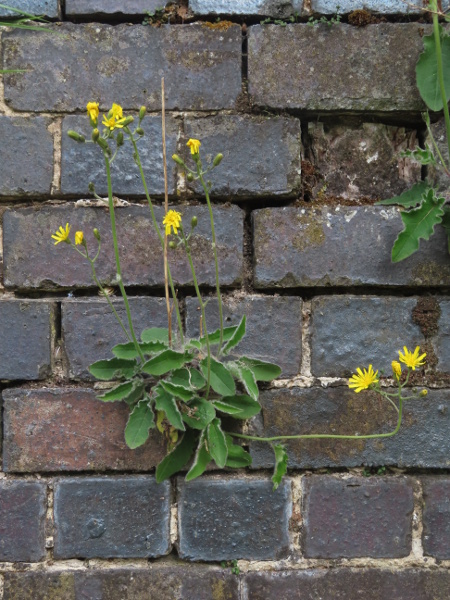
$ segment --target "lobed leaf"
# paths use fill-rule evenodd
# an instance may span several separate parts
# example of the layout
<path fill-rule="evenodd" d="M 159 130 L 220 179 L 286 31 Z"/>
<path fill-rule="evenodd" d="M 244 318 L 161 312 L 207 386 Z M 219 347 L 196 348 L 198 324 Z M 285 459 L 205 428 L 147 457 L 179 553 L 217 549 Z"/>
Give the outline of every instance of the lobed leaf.
<path fill-rule="evenodd" d="M 129 378 L 133 376 L 137 364 L 136 361 L 114 358 L 112 359 L 102 360 L 96 362 L 89 366 L 89 372 L 98 379 L 107 381 L 108 380 L 117 379 L 121 377 L 125 377 Z"/>
<path fill-rule="evenodd" d="M 275 460 L 274 473 L 272 477 L 272 481 L 274 485 L 273 488 L 274 492 L 278 488 L 284 475 L 286 474 L 287 470 L 288 456 L 284 446 L 280 444 L 272 445 L 275 455 Z"/>
<path fill-rule="evenodd" d="M 398 205 L 402 206 L 406 208 L 411 208 L 416 206 L 421 203 L 423 199 L 423 195 L 427 190 L 430 186 L 426 181 L 422 181 L 415 184 L 408 190 L 404 192 L 398 196 L 385 200 L 379 201 L 374 204 L 379 205 Z"/>
<path fill-rule="evenodd" d="M 189 429 L 188 429 L 178 444 L 158 465 L 156 469 L 156 480 L 158 484 L 164 481 L 184 467 L 190 459 L 193 453 L 197 439 L 197 433 Z"/>
<path fill-rule="evenodd" d="M 227 467 L 236 468 L 240 468 L 248 466 L 252 464 L 252 458 L 250 454 L 242 448 L 242 446 L 234 444 L 232 436 L 228 434 L 225 434 L 226 439 L 228 454 L 226 464 Z"/>
<path fill-rule="evenodd" d="M 125 440 L 127 445 L 130 449 L 134 449 L 144 444 L 148 438 L 149 434 L 149 430 L 155 427 L 154 413 L 149 404 L 149 400 L 147 397 L 146 399 L 138 403 L 134 409 L 130 414 L 125 430 Z"/>

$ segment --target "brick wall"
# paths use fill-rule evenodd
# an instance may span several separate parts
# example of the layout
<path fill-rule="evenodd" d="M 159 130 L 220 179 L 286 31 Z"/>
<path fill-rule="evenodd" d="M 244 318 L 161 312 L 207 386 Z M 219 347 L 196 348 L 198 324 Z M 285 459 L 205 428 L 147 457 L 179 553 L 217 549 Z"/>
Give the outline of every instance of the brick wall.
<path fill-rule="evenodd" d="M 162 3 L 154 0 L 9 0 L 12 5 L 47 16 L 61 35 L 2 29 L 0 42 L 4 68 L 26 68 L 24 74 L 4 76 L 0 89 L 0 203 L 2 252 L 0 294 L 0 389 L 2 401 L 2 475 L 0 479 L 0 597 L 4 600 L 240 600 L 343 599 L 448 600 L 450 584 L 450 332 L 450 266 L 443 230 L 408 260 L 392 266 L 389 252 L 402 224 L 398 209 L 374 206 L 375 201 L 397 195 L 425 175 L 399 153 L 425 139 L 414 69 L 428 24 L 418 11 L 400 0 L 341 1 L 342 23 L 309 27 L 309 16 L 333 16 L 336 4 L 327 0 L 189 0 L 172 7 L 171 24 L 160 27 L 142 26 L 144 16 Z M 372 363 L 387 372 L 398 348 L 419 345 L 427 352 L 428 368 L 414 382 L 430 390 L 427 398 L 408 402 L 401 432 L 391 439 L 358 442 L 302 441 L 289 444 L 289 474 L 274 494 L 269 475 L 274 457 L 263 444 L 250 443 L 253 467 L 237 473 L 214 471 L 189 484 L 182 477 L 157 485 L 153 474 L 166 449 L 156 434 L 137 451 L 126 448 L 123 432 L 128 410 L 120 404 L 99 403 L 87 365 L 109 355 L 110 347 L 121 339 L 106 303 L 98 297 L 82 258 L 51 243 L 50 234 L 67 221 L 88 235 L 97 226 L 103 235 L 99 277 L 110 283 L 115 273 L 107 213 L 88 192 L 88 181 L 95 180 L 98 194 L 106 193 L 101 161 L 94 148 L 69 141 L 66 130 L 90 131 L 84 109 L 88 100 L 99 100 L 102 110 L 118 101 L 130 114 L 148 106 L 142 152 L 160 222 L 164 190 L 160 141 L 160 75 L 165 76 L 168 152 L 185 156 L 188 137 L 200 138 L 207 154 L 224 153 L 223 163 L 214 173 L 213 197 L 227 324 L 234 324 L 246 312 L 249 331 L 241 350 L 281 365 L 281 380 L 262 391 L 263 413 L 249 424 L 256 434 L 333 433 L 373 433 L 393 429 L 395 418 L 371 393 L 354 395 L 345 382 L 356 366 Z M 162 256 L 146 210 L 137 170 L 119 156 L 113 168 L 114 193 L 121 199 L 117 214 L 126 283 L 137 328 L 165 325 Z M 184 181 L 178 165 L 169 165 L 169 197 L 187 218 L 198 215 L 199 250 L 196 267 L 204 295 L 214 291 L 214 268 L 208 254 L 210 235 L 200 189 Z M 188 265 L 180 256 L 172 267 L 188 336 L 198 334 L 198 312 Z M 207 308 L 210 327 L 216 325 L 216 306 L 212 300 Z M 259 25 L 267 17 L 287 20 L 289 24 Z M 238 560 L 240 575 L 231 572 L 232 560 Z M 119 313 L 124 310 L 119 298 L 113 299 Z M 355 17 L 353 8 L 369 9 Z"/>

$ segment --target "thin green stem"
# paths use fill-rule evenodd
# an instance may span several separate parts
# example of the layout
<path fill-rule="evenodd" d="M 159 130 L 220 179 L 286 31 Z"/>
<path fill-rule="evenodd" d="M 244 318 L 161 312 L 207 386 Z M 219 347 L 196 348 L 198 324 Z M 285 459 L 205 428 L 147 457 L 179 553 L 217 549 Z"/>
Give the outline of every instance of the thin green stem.
<path fill-rule="evenodd" d="M 440 40 L 440 31 L 439 20 L 437 12 L 437 0 L 430 0 L 430 7 L 433 12 L 432 14 L 434 34 L 436 50 L 437 67 L 437 71 L 440 90 L 443 106 L 444 116 L 446 128 L 448 150 L 450 159 L 450 117 L 447 100 L 445 86 L 443 68 L 441 43 Z"/>
<path fill-rule="evenodd" d="M 135 334 L 132 320 L 130 308 L 126 292 L 123 284 L 121 271 L 120 260 L 117 238 L 117 233 L 115 219 L 114 204 L 112 190 L 111 173 L 109 159 L 105 152 L 104 153 L 105 163 L 107 178 L 109 209 L 115 257 L 118 284 L 122 295 L 126 311 L 130 333 L 137 352 L 142 361 L 145 361 L 144 355 L 140 347 Z"/>
<path fill-rule="evenodd" d="M 432 133 L 431 129 L 427 123 L 427 130 L 430 137 L 436 153 L 438 157 L 444 171 L 445 171 L 446 175 L 450 176 L 450 172 L 446 165 L 445 161 L 441 152 L 436 142 Z"/>
<path fill-rule="evenodd" d="M 159 228 L 154 212 L 153 204 L 149 193 L 137 145 L 135 140 L 130 130 L 127 128 L 125 129 L 129 136 L 134 150 L 136 163 L 139 169 L 142 182 L 151 214 L 152 220 L 163 250 L 164 252 L 164 238 Z M 175 309 L 180 337 L 181 344 L 184 344 L 184 338 L 180 310 L 170 269 L 170 265 L 167 265 L 169 282 L 170 287 Z"/>

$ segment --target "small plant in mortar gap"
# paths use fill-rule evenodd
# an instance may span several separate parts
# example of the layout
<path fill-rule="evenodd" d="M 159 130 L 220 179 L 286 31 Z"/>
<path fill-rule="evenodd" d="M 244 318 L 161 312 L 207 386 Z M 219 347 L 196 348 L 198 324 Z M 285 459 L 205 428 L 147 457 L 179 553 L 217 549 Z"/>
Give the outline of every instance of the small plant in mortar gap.
<path fill-rule="evenodd" d="M 93 279 L 111 308 L 127 340 L 112 347 L 113 359 L 96 361 L 89 370 L 99 380 L 113 382 L 113 387 L 97 397 L 104 402 L 122 401 L 128 405 L 130 412 L 125 431 L 125 440 L 130 449 L 145 444 L 151 429 L 156 428 L 167 439 L 168 453 L 156 468 L 156 480 L 161 482 L 191 463 L 185 479 L 190 480 L 201 475 L 213 460 L 219 468 L 237 468 L 249 466 L 252 461 L 250 454 L 233 440 L 268 442 L 272 447 L 275 457 L 275 468 L 272 480 L 276 489 L 287 469 L 287 451 L 281 442 L 298 439 L 340 439 L 355 440 L 391 437 L 400 429 L 402 415 L 403 389 L 407 384 L 410 371 L 423 364 L 424 354 L 419 357 L 419 347 L 412 353 L 405 348 L 398 358 L 408 366 L 406 381 L 401 383 L 401 363 L 393 363 L 394 380 L 399 384 L 396 393 L 389 393 L 380 387 L 378 375 L 372 368 L 360 370 L 350 379 L 349 386 L 357 393 L 371 388 L 392 405 L 398 416 L 396 429 L 388 433 L 361 435 L 304 434 L 287 436 L 261 437 L 224 430 L 223 418 L 231 418 L 246 421 L 260 412 L 258 381 L 270 382 L 282 373 L 277 365 L 233 353 L 245 334 L 246 320 L 245 314 L 237 326 L 224 327 L 215 227 L 209 192 L 212 185 L 204 177 L 221 163 L 223 157 L 220 153 L 204 169 L 200 155 L 201 141 L 194 139 L 188 140 L 193 167 L 189 167 L 181 157 L 175 154 L 172 159 L 183 168 L 189 181 L 199 181 L 203 189 L 209 212 L 220 326 L 216 331 L 208 332 L 205 310 L 206 303 L 202 298 L 193 261 L 190 241 L 197 225 L 197 217 L 192 218 L 189 232 L 185 231 L 181 213 L 172 209 L 167 211 L 162 223 L 163 232 L 156 220 L 138 150 L 138 142 L 144 135 L 142 124 L 146 108 L 140 109 L 138 126 L 132 131 L 133 116 L 124 116 L 121 106 L 114 103 L 103 119 L 103 132 L 98 129 L 99 105 L 89 101 L 87 109 L 92 130 L 91 141 L 75 131 L 68 131 L 69 137 L 80 143 L 95 143 L 103 154 L 108 184 L 108 199 L 117 275 L 113 283 L 119 286 L 126 309 L 127 321 L 126 326 L 115 309 L 105 288 L 97 277 L 95 264 L 100 254 L 101 236 L 97 228 L 93 231 L 97 246 L 95 256 L 90 254 L 84 233 L 77 230 L 73 242 L 70 237 L 70 225 L 63 226 L 52 236 L 56 245 L 63 242 L 71 246 L 89 262 Z M 187 257 L 201 313 L 202 334 L 196 339 L 185 339 L 169 264 L 167 274 L 178 323 L 178 334 L 173 341 L 168 328 L 150 328 L 143 331 L 139 340 L 135 332 L 127 296 L 122 277 L 111 180 L 111 162 L 126 143 L 131 143 L 134 159 L 139 169 L 152 218 L 162 247 L 170 236 L 170 248 L 182 247 Z M 95 192 L 95 186 L 90 183 L 90 190 Z"/>
<path fill-rule="evenodd" d="M 433 233 L 436 225 L 441 224 L 445 228 L 448 238 L 448 247 L 450 253 L 450 207 L 431 181 L 426 180 L 416 184 L 409 190 L 396 197 L 378 202 L 381 205 L 400 205 L 403 209 L 401 215 L 404 227 L 394 243 L 391 257 L 393 262 L 398 262 L 408 257 L 419 249 L 420 239 L 428 240 Z M 450 34 L 439 25 L 440 14 L 446 21 L 450 21 L 450 16 L 438 12 L 437 0 L 430 0 L 427 9 L 432 14 L 433 24 L 433 34 L 423 37 L 424 49 L 416 66 L 416 83 L 423 100 L 430 111 L 443 111 L 445 123 L 447 145 L 450 158 L 450 119 L 448 105 L 450 97 Z M 445 159 L 436 142 L 431 131 L 429 114 L 424 112 L 423 116 L 432 145 L 404 152 L 402 156 L 410 158 L 425 166 L 430 166 L 450 177 L 450 159 Z"/>

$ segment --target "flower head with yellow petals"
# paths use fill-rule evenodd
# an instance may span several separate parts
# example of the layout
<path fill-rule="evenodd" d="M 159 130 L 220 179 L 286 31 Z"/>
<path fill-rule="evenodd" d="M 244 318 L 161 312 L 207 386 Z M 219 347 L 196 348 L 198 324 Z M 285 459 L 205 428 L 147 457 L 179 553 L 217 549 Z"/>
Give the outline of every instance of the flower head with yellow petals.
<path fill-rule="evenodd" d="M 170 235 L 171 231 L 171 227 L 176 235 L 181 224 L 181 213 L 173 210 L 169 210 L 166 215 L 163 221 L 163 225 L 165 226 L 165 232 L 166 236 Z"/>
<path fill-rule="evenodd" d="M 357 368 L 357 374 L 353 374 L 348 383 L 349 388 L 354 389 L 355 392 L 358 393 L 363 390 L 369 389 L 371 385 L 379 381 L 377 377 L 378 371 L 374 372 L 371 364 L 368 368 L 363 370 L 363 371 L 359 368 Z"/>
<path fill-rule="evenodd" d="M 399 358 L 400 362 L 404 363 L 410 369 L 414 370 L 418 367 L 423 366 L 425 361 L 423 360 L 426 356 L 426 352 L 419 356 L 420 347 L 418 345 L 413 352 L 409 351 L 405 345 L 403 349 L 404 350 L 404 354 L 399 350 Z"/>
<path fill-rule="evenodd" d="M 70 227 L 68 223 L 66 223 L 66 225 L 65 229 L 61 226 L 60 226 L 58 231 L 53 235 L 51 237 L 56 240 L 54 244 L 56 245 L 62 242 L 70 243 L 69 236 L 70 231 Z"/>
<path fill-rule="evenodd" d="M 88 115 L 93 122 L 96 124 L 99 113 L 99 104 L 95 102 L 88 102 L 86 107 Z"/>
<path fill-rule="evenodd" d="M 200 141 L 196 139 L 189 139 L 186 145 L 189 147 L 192 155 L 196 155 L 199 153 L 199 149 L 201 145 Z"/>
<path fill-rule="evenodd" d="M 121 106 L 115 103 L 113 103 L 112 106 L 110 113 L 112 117 L 113 117 L 118 120 L 123 118 L 123 110 Z"/>
<path fill-rule="evenodd" d="M 78 245 L 82 245 L 84 240 L 84 235 L 82 231 L 77 231 L 75 234 L 75 244 Z"/>
<path fill-rule="evenodd" d="M 123 123 L 124 119 L 121 119 L 117 120 L 114 116 L 108 117 L 104 115 L 103 118 L 102 124 L 106 127 L 110 129 L 110 131 L 114 130 L 116 128 L 123 128 Z"/>
<path fill-rule="evenodd" d="M 397 361 L 392 361 L 391 366 L 392 364 L 392 369 L 394 377 L 397 381 L 399 381 L 402 373 L 402 371 L 400 363 Z"/>

